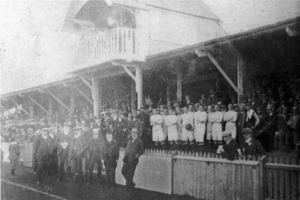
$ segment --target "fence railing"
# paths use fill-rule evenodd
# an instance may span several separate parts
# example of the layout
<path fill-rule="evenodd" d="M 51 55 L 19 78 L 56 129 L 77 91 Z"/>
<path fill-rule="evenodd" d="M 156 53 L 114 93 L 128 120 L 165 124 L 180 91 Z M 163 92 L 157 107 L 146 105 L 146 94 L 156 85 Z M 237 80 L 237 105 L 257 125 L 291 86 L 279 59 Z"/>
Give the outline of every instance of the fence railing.
<path fill-rule="evenodd" d="M 163 150 L 146 149 L 144 154 L 141 156 L 140 161 L 137 167 L 134 180 L 139 188 L 170 194 L 187 195 L 201 199 L 282 199 L 289 200 L 300 199 L 300 166 L 295 157 L 274 157 L 276 156 L 260 157 L 238 158 L 233 161 L 221 158 L 218 154 L 207 152 L 196 152 L 198 153 L 180 151 L 176 152 Z M 21 160 L 27 168 L 32 166 L 33 156 L 33 143 L 29 143 L 25 142 L 21 147 Z M 116 172 L 116 179 L 117 183 L 123 185 L 125 181 L 121 173 L 121 169 L 123 164 L 124 149 L 121 149 Z M 2 149 L 4 152 L 4 157 L 8 158 L 8 143 L 2 143 Z"/>
<path fill-rule="evenodd" d="M 86 62 L 90 62 L 101 59 L 105 57 L 110 55 L 115 56 L 122 54 L 137 54 L 138 49 L 137 46 L 136 30 L 127 28 L 118 27 L 99 34 L 83 40 L 79 44 L 76 55 L 74 60 L 74 64 L 82 64 Z"/>
<path fill-rule="evenodd" d="M 265 192 L 268 199 L 275 199 L 273 200 L 282 199 L 289 200 L 300 199 L 300 166 L 297 162 L 296 158 L 284 157 L 268 157 L 267 162 L 264 167 L 265 167 L 265 171 L 264 182 L 266 186 Z"/>

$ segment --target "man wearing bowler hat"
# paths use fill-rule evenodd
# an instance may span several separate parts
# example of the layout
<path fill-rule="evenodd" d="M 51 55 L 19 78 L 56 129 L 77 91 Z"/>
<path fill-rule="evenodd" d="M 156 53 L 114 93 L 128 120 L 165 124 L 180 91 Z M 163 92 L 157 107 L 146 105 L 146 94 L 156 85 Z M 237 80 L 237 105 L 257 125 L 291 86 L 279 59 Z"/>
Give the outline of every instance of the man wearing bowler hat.
<path fill-rule="evenodd" d="M 257 140 L 253 139 L 253 132 L 251 128 L 244 128 L 243 131 L 243 135 L 245 139 L 245 143 L 243 147 L 243 151 L 246 156 L 248 157 L 253 156 L 257 156 L 257 155 L 261 156 L 266 155 L 266 153 L 261 143 Z"/>
<path fill-rule="evenodd" d="M 232 133 L 230 131 L 226 130 L 227 131 L 222 132 L 222 136 L 225 143 L 223 146 L 219 146 L 219 152 L 217 150 L 217 153 L 220 153 L 223 157 L 229 160 L 234 160 L 235 156 L 236 155 L 237 155 L 239 147 L 237 143 L 232 139 Z"/>
<path fill-rule="evenodd" d="M 137 128 L 133 128 L 131 132 L 131 140 L 128 141 L 125 151 L 125 154 L 123 160 L 124 163 L 122 169 L 122 173 L 123 175 L 126 180 L 126 189 L 130 189 L 134 188 L 135 184 L 133 181 L 134 173 L 137 165 L 139 161 L 139 157 L 143 154 L 144 150 L 143 143 L 139 137 L 138 139 L 138 135 L 139 135 Z"/>

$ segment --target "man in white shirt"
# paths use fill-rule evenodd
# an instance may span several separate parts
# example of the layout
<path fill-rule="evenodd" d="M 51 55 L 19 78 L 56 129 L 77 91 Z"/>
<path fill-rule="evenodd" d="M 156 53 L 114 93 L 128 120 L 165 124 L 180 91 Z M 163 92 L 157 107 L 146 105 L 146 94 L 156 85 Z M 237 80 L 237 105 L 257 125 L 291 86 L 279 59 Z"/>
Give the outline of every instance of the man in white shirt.
<path fill-rule="evenodd" d="M 228 105 L 228 111 L 224 113 L 224 119 L 222 119 L 226 122 L 225 129 L 225 130 L 231 132 L 232 139 L 236 140 L 236 126 L 237 114 L 238 113 L 233 110 L 233 106 L 230 102 Z"/>
<path fill-rule="evenodd" d="M 162 125 L 163 121 L 162 116 L 157 113 L 157 109 L 155 108 L 152 109 L 153 115 L 150 116 L 150 124 L 152 127 L 152 140 L 154 143 L 154 144 L 155 149 L 159 149 L 158 148 L 159 143 L 163 143 L 164 139 L 164 133 L 163 135 Z"/>
<path fill-rule="evenodd" d="M 193 131 L 194 125 L 194 119 L 193 115 L 194 115 L 192 111 L 192 106 L 189 106 L 189 111 L 186 106 L 182 109 L 184 110 L 184 115 L 183 113 L 181 117 L 182 119 L 182 133 L 181 137 L 182 143 L 183 146 L 182 146 L 184 150 L 189 151 L 191 145 L 192 148 L 194 144 L 193 139 L 194 141 L 194 135 Z M 188 142 L 190 145 L 190 146 L 188 146 Z"/>
<path fill-rule="evenodd" d="M 212 127 L 212 135 L 214 142 L 215 149 L 218 145 L 222 145 L 222 125 L 221 123 L 223 119 L 223 114 L 224 113 L 220 112 L 220 108 L 219 105 L 215 105 L 215 111 L 212 115 L 211 117 Z"/>
<path fill-rule="evenodd" d="M 179 136 L 177 128 L 178 117 L 175 114 L 175 110 L 169 109 L 169 115 L 166 116 L 166 125 L 167 127 L 168 139 L 171 151 L 172 150 L 178 150 L 178 142 Z"/>
<path fill-rule="evenodd" d="M 195 131 L 194 129 L 196 143 L 197 145 L 197 150 L 199 151 L 203 151 L 204 140 L 205 130 L 206 128 L 207 114 L 204 110 L 203 105 L 200 105 L 198 106 L 199 110 L 195 113 L 194 114 L 194 119 Z"/>

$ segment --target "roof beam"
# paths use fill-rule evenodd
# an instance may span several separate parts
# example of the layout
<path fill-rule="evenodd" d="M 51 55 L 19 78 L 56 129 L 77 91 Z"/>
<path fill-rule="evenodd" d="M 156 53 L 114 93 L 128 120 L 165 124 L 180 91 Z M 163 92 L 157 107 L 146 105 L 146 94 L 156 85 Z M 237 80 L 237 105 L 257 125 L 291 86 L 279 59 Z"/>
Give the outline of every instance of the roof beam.
<path fill-rule="evenodd" d="M 51 114 L 40 104 L 32 97 L 30 96 L 28 96 L 29 99 L 39 107 L 45 112 L 49 115 Z"/>
<path fill-rule="evenodd" d="M 75 85 L 72 86 L 77 90 L 77 92 L 83 96 L 92 106 L 93 104 L 93 100 L 90 99 L 80 88 Z"/>
<path fill-rule="evenodd" d="M 233 88 L 235 91 L 235 92 L 239 94 L 240 93 L 237 87 L 232 81 L 226 73 L 219 64 L 213 56 L 209 53 L 207 55 L 212 62 L 217 68 L 224 77 Z"/>
<path fill-rule="evenodd" d="M 23 108 L 23 105 L 21 109 L 21 110 L 25 112 L 24 113 L 28 115 L 30 118 L 30 114 Z M 10 99 L 17 107 L 20 106 L 19 104 L 12 99 Z"/>
<path fill-rule="evenodd" d="M 48 90 L 47 92 L 58 102 L 66 109 L 70 112 L 71 112 L 71 109 L 65 104 L 55 95 L 50 91 Z"/>
<path fill-rule="evenodd" d="M 92 84 L 89 83 L 88 80 L 84 79 L 86 78 L 81 77 L 81 79 L 88 87 L 88 89 L 89 87 L 92 92 Z"/>

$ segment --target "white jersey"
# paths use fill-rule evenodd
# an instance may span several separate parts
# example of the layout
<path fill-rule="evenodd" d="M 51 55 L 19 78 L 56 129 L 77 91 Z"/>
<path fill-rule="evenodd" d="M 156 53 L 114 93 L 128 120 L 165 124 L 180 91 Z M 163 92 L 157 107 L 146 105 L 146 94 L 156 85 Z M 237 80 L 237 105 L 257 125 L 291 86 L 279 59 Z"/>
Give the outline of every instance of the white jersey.
<path fill-rule="evenodd" d="M 152 126 L 152 137 L 153 141 L 162 141 L 164 140 L 164 136 L 162 128 L 163 120 L 162 116 L 158 114 L 150 116 L 150 123 Z"/>
<path fill-rule="evenodd" d="M 166 116 L 166 123 L 168 136 L 168 140 L 170 141 L 174 140 L 178 140 L 179 139 L 178 136 L 178 128 L 177 130 L 178 117 L 175 115 L 170 115 Z"/>
<path fill-rule="evenodd" d="M 194 113 L 190 112 L 189 113 L 185 113 L 181 116 L 182 122 L 182 129 L 181 140 L 186 141 L 187 141 L 188 138 L 191 142 L 194 138 L 193 130 L 194 126 Z M 185 126 L 188 124 L 190 124 L 192 126 L 192 130 L 187 130 Z"/>
<path fill-rule="evenodd" d="M 223 119 L 223 113 L 219 111 L 215 112 L 214 112 L 211 117 L 212 127 L 212 132 L 213 140 L 223 141 L 222 140 L 222 127 L 221 123 Z"/>
<path fill-rule="evenodd" d="M 207 117 L 207 113 L 205 112 L 201 112 L 199 111 L 194 114 L 194 127 L 195 125 L 194 134 L 195 138 L 197 142 L 204 142 L 204 138 L 206 125 Z"/>
<path fill-rule="evenodd" d="M 235 139 L 236 139 L 236 124 L 237 116 L 237 112 L 233 111 L 234 110 L 230 110 L 225 113 L 224 114 L 224 121 L 226 121 L 226 123 L 225 127 L 226 131 L 230 131 L 232 134 L 232 138 Z"/>

